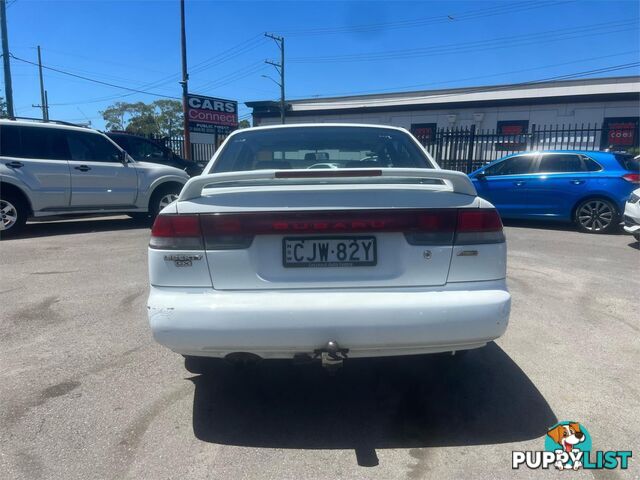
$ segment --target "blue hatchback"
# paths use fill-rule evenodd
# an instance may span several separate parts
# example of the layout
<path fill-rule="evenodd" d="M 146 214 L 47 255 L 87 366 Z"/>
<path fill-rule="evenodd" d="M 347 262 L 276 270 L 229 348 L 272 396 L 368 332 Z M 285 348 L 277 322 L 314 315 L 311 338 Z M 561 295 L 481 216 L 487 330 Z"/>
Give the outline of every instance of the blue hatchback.
<path fill-rule="evenodd" d="M 493 162 L 470 174 L 479 195 L 494 204 L 504 219 L 536 219 L 572 221 L 583 231 L 593 233 L 603 233 L 611 231 L 619 224 L 626 200 L 640 182 L 639 161 L 628 154 L 603 152 L 564 151 L 525 152 L 508 156 Z"/>

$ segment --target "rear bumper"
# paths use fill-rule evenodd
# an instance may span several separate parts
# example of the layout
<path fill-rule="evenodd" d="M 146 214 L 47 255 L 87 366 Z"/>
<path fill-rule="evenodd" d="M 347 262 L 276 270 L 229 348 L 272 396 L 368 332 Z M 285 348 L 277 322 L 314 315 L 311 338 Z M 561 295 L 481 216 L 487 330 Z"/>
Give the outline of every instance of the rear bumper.
<path fill-rule="evenodd" d="M 502 335 L 507 327 L 510 310 L 510 296 L 504 281 L 450 283 L 443 287 L 398 289 L 251 291 L 217 291 L 207 288 L 151 287 L 148 303 L 149 321 L 155 340 L 180 354 L 219 357 L 235 352 L 250 352 L 265 358 L 290 358 L 297 353 L 312 353 L 315 349 L 324 347 L 329 340 L 337 341 L 340 346 L 349 349 L 349 357 L 363 357 L 431 353 L 480 347 Z"/>
<path fill-rule="evenodd" d="M 627 202 L 625 206 L 624 217 L 624 229 L 627 233 L 636 234 L 640 234 L 640 202 L 631 203 Z"/>

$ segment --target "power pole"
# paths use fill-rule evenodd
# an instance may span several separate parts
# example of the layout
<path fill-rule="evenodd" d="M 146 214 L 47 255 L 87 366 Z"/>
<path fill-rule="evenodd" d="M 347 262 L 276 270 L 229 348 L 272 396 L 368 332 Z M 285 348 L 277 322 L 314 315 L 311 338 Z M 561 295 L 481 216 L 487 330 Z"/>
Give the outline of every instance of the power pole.
<path fill-rule="evenodd" d="M 2 52 L 4 72 L 5 93 L 6 99 L 8 118 L 15 118 L 14 112 L 13 96 L 10 67 L 10 62 L 8 40 L 7 22 L 6 15 L 6 0 L 0 0 L 0 25 L 2 41 Z"/>
<path fill-rule="evenodd" d="M 43 98 L 43 102 L 40 104 L 32 104 L 33 109 L 34 108 L 41 108 L 43 111 L 43 120 L 45 121 L 49 121 L 49 110 L 48 97 L 47 90 L 43 90 L 45 91 L 41 91 L 41 95 Z"/>
<path fill-rule="evenodd" d="M 273 39 L 278 45 L 280 50 L 281 56 L 279 63 L 273 61 L 267 60 L 265 62 L 275 67 L 280 75 L 280 82 L 275 82 L 280 86 L 281 94 L 280 101 L 281 123 L 285 125 L 285 52 L 284 37 L 273 34 L 265 33 L 265 37 Z"/>
<path fill-rule="evenodd" d="M 44 122 L 49 120 L 48 115 L 48 107 L 45 94 L 42 65 L 41 54 L 41 49 L 39 45 L 37 47 L 39 74 L 40 85 L 41 101 L 42 114 Z"/>
<path fill-rule="evenodd" d="M 185 0 L 180 0 L 181 26 L 181 46 L 182 68 L 182 79 L 181 83 L 183 91 L 183 97 L 182 101 L 183 105 L 184 129 L 184 151 L 186 160 L 191 161 L 191 147 L 189 127 L 188 116 L 188 77 L 187 68 L 186 45 L 185 16 Z"/>

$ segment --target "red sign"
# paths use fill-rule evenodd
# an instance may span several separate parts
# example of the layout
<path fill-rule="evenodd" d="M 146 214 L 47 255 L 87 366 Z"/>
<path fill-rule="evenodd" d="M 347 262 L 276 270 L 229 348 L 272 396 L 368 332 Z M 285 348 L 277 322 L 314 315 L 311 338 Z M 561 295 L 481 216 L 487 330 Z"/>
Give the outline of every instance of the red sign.
<path fill-rule="evenodd" d="M 619 146 L 617 145 L 626 146 L 631 146 L 635 144 L 635 138 L 637 123 L 631 122 L 627 122 L 623 123 L 609 123 L 608 141 L 609 145 Z"/>
<path fill-rule="evenodd" d="M 418 140 L 423 146 L 435 140 L 436 131 L 437 125 L 436 123 L 423 123 L 419 124 L 411 124 L 411 132 Z"/>
<path fill-rule="evenodd" d="M 189 122 L 197 122 L 236 127 L 238 125 L 237 116 L 235 113 L 229 113 L 217 112 L 206 110 L 190 108 L 188 111 Z"/>
<path fill-rule="evenodd" d="M 237 102 L 235 101 L 203 96 L 199 95 L 189 94 L 188 97 L 187 119 L 190 131 L 196 133 L 219 134 L 227 134 L 236 129 L 238 125 L 238 109 Z"/>
<path fill-rule="evenodd" d="M 511 121 L 497 121 L 497 134 L 501 136 L 501 141 L 495 144 L 495 149 L 498 151 L 521 151 L 526 149 L 526 136 L 528 132 L 529 124 L 529 120 L 515 120 Z"/>
<path fill-rule="evenodd" d="M 629 148 L 638 146 L 639 140 L 639 131 L 640 117 L 609 117 L 604 119 L 602 131 L 601 144 L 601 149 L 619 149 L 624 150 Z"/>
<path fill-rule="evenodd" d="M 506 125 L 502 127 L 502 129 L 501 134 L 506 135 L 518 135 L 522 133 L 524 129 L 522 125 L 517 124 L 515 125 Z"/>

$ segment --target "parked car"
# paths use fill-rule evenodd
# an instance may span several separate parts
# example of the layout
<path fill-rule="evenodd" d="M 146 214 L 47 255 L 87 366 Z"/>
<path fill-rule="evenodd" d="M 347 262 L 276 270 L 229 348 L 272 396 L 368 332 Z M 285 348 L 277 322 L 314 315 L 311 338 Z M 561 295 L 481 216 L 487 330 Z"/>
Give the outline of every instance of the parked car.
<path fill-rule="evenodd" d="M 201 176 L 190 179 L 176 202 L 162 210 L 154 223 L 148 251 L 150 291 L 147 316 L 156 341 L 185 356 L 187 368 L 193 372 L 205 372 L 211 358 L 239 361 L 264 358 L 297 359 L 320 358 L 325 366 L 337 365 L 346 357 L 370 357 L 464 351 L 480 347 L 504 334 L 510 313 L 510 295 L 506 286 L 506 248 L 500 216 L 490 203 L 478 197 L 470 180 L 464 173 L 441 170 L 409 132 L 398 128 L 362 125 L 319 124 L 260 127 L 236 131 L 230 135 Z M 332 165 L 319 170 L 317 161 Z"/>
<path fill-rule="evenodd" d="M 206 165 L 206 162 L 199 163 L 185 160 L 165 146 L 146 138 L 124 132 L 106 132 L 106 135 L 115 142 L 131 156 L 134 160 L 161 164 L 171 166 L 185 171 L 190 176 L 195 176 L 200 174 Z"/>
<path fill-rule="evenodd" d="M 135 217 L 155 216 L 161 209 L 176 199 L 178 194 L 189 177 L 184 171 L 168 166 L 135 161 L 105 135 L 89 128 L 54 122 L 2 119 L 0 123 L 0 236 L 17 233 L 30 217 L 36 217 L 98 213 L 126 213 Z"/>
<path fill-rule="evenodd" d="M 574 222 L 581 231 L 592 233 L 607 233 L 617 228 L 621 221 L 625 201 L 640 182 L 640 163 L 630 155 L 621 153 L 570 150 L 563 151 L 525 152 L 508 156 L 491 163 L 470 174 L 479 196 L 488 200 L 495 205 L 504 219 L 538 219 Z"/>
<path fill-rule="evenodd" d="M 624 217 L 624 230 L 628 233 L 632 234 L 636 240 L 640 242 L 640 187 L 639 189 L 634 190 L 625 204 Z"/>

